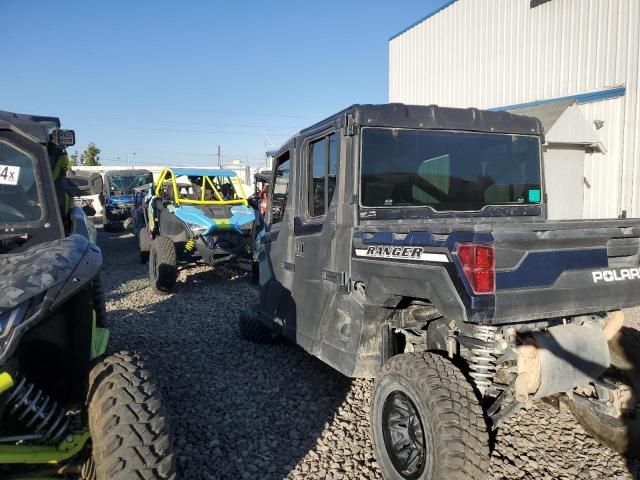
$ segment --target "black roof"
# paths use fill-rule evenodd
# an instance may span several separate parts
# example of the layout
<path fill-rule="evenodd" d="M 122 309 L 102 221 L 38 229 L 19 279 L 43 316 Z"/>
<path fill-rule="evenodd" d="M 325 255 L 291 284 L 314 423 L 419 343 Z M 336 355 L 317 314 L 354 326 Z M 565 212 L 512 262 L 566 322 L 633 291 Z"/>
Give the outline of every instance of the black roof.
<path fill-rule="evenodd" d="M 473 132 L 544 136 L 544 129 L 539 119 L 527 116 L 514 114 L 504 111 L 492 111 L 473 108 L 464 108 L 441 107 L 434 105 L 407 105 L 398 103 L 388 104 L 355 104 L 299 132 L 284 143 L 274 155 L 278 156 L 295 146 L 295 139 L 301 135 L 306 135 L 325 128 L 331 123 L 337 128 L 343 128 L 347 113 L 352 115 L 355 124 L 361 127 L 381 127 L 469 131 Z"/>
<path fill-rule="evenodd" d="M 107 170 L 104 172 L 104 176 L 107 177 L 116 175 L 121 176 L 151 174 L 150 170 L 142 169 L 123 169 L 119 170 Z"/>
<path fill-rule="evenodd" d="M 49 136 L 53 130 L 60 128 L 61 124 L 59 118 L 55 117 L 43 116 L 24 114 L 17 114 L 0 110 L 0 129 L 4 129 L 11 130 L 17 133 L 25 136 L 38 143 L 45 144 L 49 142 Z"/>
<path fill-rule="evenodd" d="M 368 126 L 452 130 L 529 135 L 544 135 L 541 122 L 537 118 L 524 116 L 501 111 L 500 112 L 468 108 L 464 109 L 460 108 L 442 107 L 435 105 L 408 105 L 397 103 L 374 105 L 370 104 L 360 105 L 354 105 L 300 132 L 303 133 L 312 131 L 331 121 L 341 119 L 347 114 L 351 114 L 356 124 L 363 127 Z"/>

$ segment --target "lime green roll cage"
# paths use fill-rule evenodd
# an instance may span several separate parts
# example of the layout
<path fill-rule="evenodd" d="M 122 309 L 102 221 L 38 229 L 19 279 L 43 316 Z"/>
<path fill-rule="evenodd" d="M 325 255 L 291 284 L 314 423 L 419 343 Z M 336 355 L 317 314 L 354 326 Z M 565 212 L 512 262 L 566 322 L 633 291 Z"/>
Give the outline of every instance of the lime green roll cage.
<path fill-rule="evenodd" d="M 172 186 L 173 194 L 176 204 L 213 205 L 248 205 L 248 201 L 241 182 L 237 176 L 229 177 L 234 183 L 240 198 L 232 200 L 225 200 L 221 194 L 216 183 L 211 176 L 203 176 L 201 192 L 201 198 L 198 200 L 184 198 L 180 196 L 178 186 L 176 180 L 176 176 L 171 168 L 164 168 L 161 172 L 159 177 L 154 187 L 153 191 L 156 196 L 160 196 L 164 187 L 164 183 L 171 182 Z M 205 200 L 205 192 L 207 186 L 214 192 L 216 200 Z M 219 177 L 213 176 L 214 179 Z"/>

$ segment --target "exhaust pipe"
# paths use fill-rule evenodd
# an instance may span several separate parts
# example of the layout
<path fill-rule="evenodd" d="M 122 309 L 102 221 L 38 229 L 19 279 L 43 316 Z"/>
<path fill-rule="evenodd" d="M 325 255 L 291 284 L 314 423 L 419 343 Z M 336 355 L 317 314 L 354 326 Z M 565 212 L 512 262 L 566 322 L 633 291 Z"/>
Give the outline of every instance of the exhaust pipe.
<path fill-rule="evenodd" d="M 619 331 L 624 321 L 624 313 L 620 311 L 609 312 L 607 322 L 603 329 L 590 326 L 566 325 L 552 327 L 543 332 L 534 332 L 531 337 L 526 338 L 518 349 L 518 373 L 515 384 L 515 392 L 516 400 L 523 403 L 530 398 L 537 399 L 569 391 L 581 384 L 587 384 L 597 378 L 610 367 L 610 355 L 608 343 Z"/>

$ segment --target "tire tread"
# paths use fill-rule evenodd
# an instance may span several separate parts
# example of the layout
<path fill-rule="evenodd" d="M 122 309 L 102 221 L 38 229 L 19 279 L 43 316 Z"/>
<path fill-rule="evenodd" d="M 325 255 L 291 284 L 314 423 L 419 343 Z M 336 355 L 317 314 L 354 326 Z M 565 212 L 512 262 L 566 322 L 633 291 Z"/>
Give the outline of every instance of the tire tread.
<path fill-rule="evenodd" d="M 378 378 L 387 375 L 399 375 L 412 382 L 426 403 L 426 410 L 432 414 L 430 420 L 433 426 L 436 452 L 434 452 L 435 468 L 434 478 L 457 480 L 482 479 L 488 476 L 490 457 L 488 432 L 484 413 L 472 387 L 462 373 L 455 365 L 439 355 L 428 352 L 420 354 L 402 354 L 391 358 L 381 369 Z"/>
<path fill-rule="evenodd" d="M 97 480 L 176 480 L 175 460 L 168 419 L 161 400 L 159 390 L 138 355 L 130 352 L 119 352 L 105 358 L 94 367 L 90 375 L 89 412 L 89 422 L 92 435 L 93 457 Z"/>
<path fill-rule="evenodd" d="M 151 256 L 158 255 L 158 272 L 154 272 L 152 259 L 150 259 L 149 272 L 151 286 L 153 290 L 159 293 L 170 293 L 175 286 L 177 275 L 177 258 L 175 245 L 170 237 L 160 235 L 154 239 L 151 245 Z"/>

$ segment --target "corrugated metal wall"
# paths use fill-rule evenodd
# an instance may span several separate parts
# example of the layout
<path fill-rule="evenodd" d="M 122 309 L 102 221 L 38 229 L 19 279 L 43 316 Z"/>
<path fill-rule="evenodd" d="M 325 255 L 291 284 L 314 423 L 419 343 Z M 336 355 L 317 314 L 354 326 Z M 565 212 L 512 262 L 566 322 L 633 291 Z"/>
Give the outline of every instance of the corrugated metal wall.
<path fill-rule="evenodd" d="M 600 138 L 607 150 L 606 154 L 594 153 L 585 155 L 584 184 L 584 218 L 610 218 L 619 216 L 621 202 L 620 189 L 620 181 L 622 173 L 622 138 L 625 100 L 623 96 L 614 99 L 580 105 L 581 110 L 589 121 L 599 120 L 604 121 L 604 126 L 597 131 Z"/>
<path fill-rule="evenodd" d="M 585 214 L 591 217 L 617 216 L 621 209 L 634 216 L 640 216 L 640 125 L 640 79 L 638 73 L 640 61 L 640 0 L 554 0 L 530 9 L 530 0 L 459 0 L 448 7 L 390 41 L 389 50 L 389 96 L 391 102 L 491 108 L 589 92 L 622 85 L 626 87 L 626 97 L 582 107 L 588 118 L 605 120 L 605 127 L 599 132 L 608 150 L 606 156 L 595 155 L 587 160 L 586 179 L 593 186 L 585 189 Z"/>

